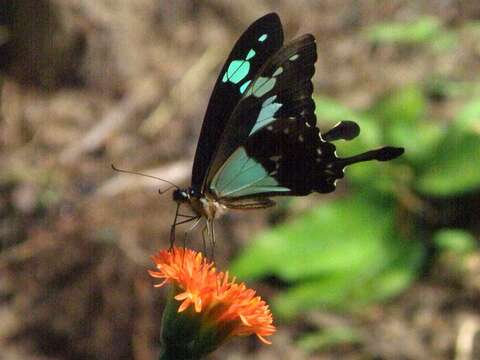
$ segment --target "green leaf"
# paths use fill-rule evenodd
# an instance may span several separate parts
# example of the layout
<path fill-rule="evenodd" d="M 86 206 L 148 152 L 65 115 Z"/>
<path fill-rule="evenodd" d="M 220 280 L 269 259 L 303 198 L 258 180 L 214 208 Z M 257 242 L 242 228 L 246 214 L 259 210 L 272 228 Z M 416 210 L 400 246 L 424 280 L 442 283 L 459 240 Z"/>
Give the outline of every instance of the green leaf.
<path fill-rule="evenodd" d="M 286 280 L 291 281 L 337 271 L 344 270 L 349 271 L 362 268 L 373 254 L 383 252 L 381 239 L 386 229 L 393 221 L 393 209 L 380 203 L 375 207 L 365 198 L 359 198 L 341 200 L 316 208 L 293 221 L 279 226 L 272 230 L 265 233 L 252 243 L 232 265 L 231 271 L 242 278 L 252 278 L 266 275 L 270 273 L 276 273 Z"/>
<path fill-rule="evenodd" d="M 428 42 L 436 37 L 441 31 L 441 24 L 437 18 L 426 16 L 408 23 L 394 22 L 387 22 L 375 24 L 366 31 L 366 35 L 369 41 L 379 44 L 387 44 L 391 43 L 396 44 L 419 44 Z"/>
<path fill-rule="evenodd" d="M 272 274 L 292 284 L 291 289 L 274 299 L 273 306 L 278 316 L 290 317 L 306 310 L 320 306 L 344 309 L 354 309 L 365 304 L 393 296 L 405 288 L 414 279 L 421 260 L 422 249 L 420 244 L 407 241 L 401 238 L 395 227 L 394 211 L 391 202 L 377 197 L 358 196 L 352 199 L 346 199 L 325 205 L 309 212 L 295 221 L 280 226 L 262 235 L 235 260 L 230 271 L 241 278 L 257 278 Z"/>
<path fill-rule="evenodd" d="M 332 346 L 346 344 L 356 344 L 360 343 L 362 338 L 360 332 L 356 329 L 349 327 L 333 327 L 303 336 L 297 343 L 299 347 L 308 352 L 320 351 Z"/>
<path fill-rule="evenodd" d="M 399 294 L 413 282 L 417 276 L 417 272 L 423 259 L 423 249 L 420 243 L 404 241 L 404 243 L 399 242 L 381 255 L 372 255 L 370 262 L 366 262 L 363 269 L 352 271 L 343 271 L 333 274 L 329 274 L 312 281 L 298 282 L 287 291 L 276 297 L 272 304 L 273 310 L 277 316 L 288 319 L 308 310 L 320 307 L 343 311 L 358 311 L 370 303 L 387 300 Z"/>
<path fill-rule="evenodd" d="M 418 163 L 424 161 L 429 160 L 431 153 L 442 138 L 443 134 L 443 130 L 438 122 L 426 121 L 424 119 L 427 107 L 427 100 L 423 90 L 421 87 L 414 85 L 399 89 L 380 100 L 369 110 L 369 114 L 380 120 L 384 127 L 383 143 L 404 147 L 406 149 L 405 154 L 402 158 Z"/>
<path fill-rule="evenodd" d="M 432 156 L 432 153 L 435 152 L 440 142 L 444 139 L 447 129 L 441 126 L 440 122 L 436 121 L 428 121 L 426 120 L 413 123 L 399 122 L 390 126 L 384 143 L 393 144 L 404 147 L 406 150 L 401 159 L 408 160 L 412 165 L 420 166 L 430 161 Z"/>
<path fill-rule="evenodd" d="M 454 125 L 456 129 L 477 132 L 477 134 L 480 134 L 480 97 L 476 97 L 470 102 L 466 104 L 463 108 L 457 115 L 455 119 L 455 123 Z"/>
<path fill-rule="evenodd" d="M 434 236 L 433 240 L 437 248 L 446 251 L 451 251 L 456 253 L 463 254 L 469 253 L 477 249 L 477 244 L 474 236 L 470 232 L 460 229 L 443 229 L 436 232 Z"/>
<path fill-rule="evenodd" d="M 334 310 L 344 310 L 350 307 L 345 304 L 349 300 L 351 293 L 351 288 L 355 286 L 356 280 L 352 273 L 343 272 L 338 274 L 329 274 L 315 281 L 300 282 L 288 290 L 282 293 L 272 300 L 272 305 L 273 311 L 277 317 L 288 320 L 302 313 L 316 308 L 320 308 Z"/>
<path fill-rule="evenodd" d="M 387 198 L 394 198 L 397 190 L 400 184 L 408 184 L 414 176 L 412 169 L 408 166 L 403 164 L 401 158 L 390 163 L 380 162 L 373 162 L 362 163 L 361 165 L 349 167 L 345 171 L 346 177 L 354 190 L 360 191 L 363 193 L 378 193 Z"/>
<path fill-rule="evenodd" d="M 426 111 L 427 101 L 422 89 L 419 86 L 414 85 L 399 89 L 381 99 L 370 109 L 369 114 L 381 120 L 388 125 L 396 124 L 400 123 L 405 124 L 414 124 L 423 117 Z"/>
<path fill-rule="evenodd" d="M 386 266 L 360 288 L 358 290 L 359 305 L 370 302 L 386 300 L 398 294 L 408 287 L 415 279 L 417 275 L 417 271 L 422 263 L 424 256 L 423 248 L 421 244 L 415 240 L 398 239 L 399 241 L 392 246 L 390 254 L 392 255 L 391 260 Z"/>
<path fill-rule="evenodd" d="M 334 124 L 339 121 L 348 119 L 353 120 L 358 117 L 357 113 L 345 106 L 339 103 L 333 99 L 323 96 L 316 95 L 314 98 L 316 108 L 315 109 L 316 114 L 319 119 L 323 119 L 330 122 Z"/>
<path fill-rule="evenodd" d="M 480 136 L 475 134 L 457 131 L 453 131 L 448 133 L 432 155 L 432 159 L 420 173 L 416 185 L 417 190 L 425 195 L 434 196 L 456 196 L 470 192 L 476 189 L 480 188 L 480 173 L 477 159 L 480 159 Z"/>

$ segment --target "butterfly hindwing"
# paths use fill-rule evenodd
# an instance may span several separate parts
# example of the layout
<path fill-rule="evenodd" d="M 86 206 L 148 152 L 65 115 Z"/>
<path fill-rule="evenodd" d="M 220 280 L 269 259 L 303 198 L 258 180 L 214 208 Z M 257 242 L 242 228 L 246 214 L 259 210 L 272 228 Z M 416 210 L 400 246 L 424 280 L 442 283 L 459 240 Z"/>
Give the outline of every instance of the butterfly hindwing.
<path fill-rule="evenodd" d="M 302 150 L 316 152 L 308 147 L 319 145 L 320 139 L 318 130 L 315 126 L 314 103 L 311 97 L 313 89 L 311 78 L 315 72 L 316 50 L 315 41 L 312 35 L 307 34 L 291 42 L 281 49 L 266 63 L 246 90 L 242 99 L 237 106 L 227 124 L 221 139 L 207 179 L 208 189 L 221 199 L 236 199 L 255 196 L 296 194 L 295 181 L 285 181 L 284 177 L 278 177 L 282 155 L 290 150 L 298 153 Z M 324 151 L 333 154 L 334 149 L 333 145 L 326 143 Z M 297 134 L 296 142 L 283 131 Z M 302 132 L 303 138 L 299 136 L 298 130 Z"/>
<path fill-rule="evenodd" d="M 192 187 L 200 189 L 204 183 L 205 179 L 220 137 L 224 131 L 227 121 L 231 116 L 234 110 L 253 78 L 264 64 L 283 45 L 283 32 L 281 23 L 278 15 L 272 13 L 264 16 L 253 23 L 243 34 L 234 46 L 221 71 L 215 85 L 208 105 L 196 151 L 192 173 Z"/>
<path fill-rule="evenodd" d="M 284 195 L 307 195 L 313 191 L 323 193 L 327 193 L 335 190 L 335 181 L 343 177 L 343 169 L 345 165 L 335 154 L 335 145 L 322 140 L 318 128 L 302 121 L 300 117 L 285 117 L 276 121 L 267 129 L 263 129 L 249 138 L 245 146 L 247 155 L 263 166 L 266 172 L 270 173 L 280 186 L 290 189 L 289 193 Z M 277 192 L 263 193 L 263 196 L 282 195 Z"/>
<path fill-rule="evenodd" d="M 221 199 L 247 197 L 251 197 L 259 194 L 277 192 L 290 192 L 289 188 L 280 186 L 279 182 L 274 178 L 272 172 L 268 171 L 261 163 L 247 154 L 245 147 L 241 146 L 232 154 L 220 169 L 213 179 L 210 185 L 210 191 L 214 192 L 216 197 Z"/>

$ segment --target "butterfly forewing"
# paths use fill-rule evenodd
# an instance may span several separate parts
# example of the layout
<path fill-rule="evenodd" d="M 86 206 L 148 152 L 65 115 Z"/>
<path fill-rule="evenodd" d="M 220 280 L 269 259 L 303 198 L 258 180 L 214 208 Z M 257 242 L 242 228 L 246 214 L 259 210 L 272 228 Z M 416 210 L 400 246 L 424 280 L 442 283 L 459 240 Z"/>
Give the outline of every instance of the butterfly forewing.
<path fill-rule="evenodd" d="M 224 131 L 227 122 L 244 93 L 259 70 L 264 64 L 283 45 L 283 32 L 281 23 L 278 15 L 272 13 L 264 16 L 253 23 L 242 35 L 233 48 L 223 67 L 217 80 L 208 105 L 196 151 L 192 173 L 192 188 L 202 189 L 214 153 L 217 147 L 218 141 Z"/>
<path fill-rule="evenodd" d="M 315 70 L 316 52 L 315 39 L 310 35 L 305 35 L 288 44 L 280 50 L 266 63 L 246 90 L 242 99 L 237 106 L 227 124 L 213 161 L 207 181 L 210 190 L 220 199 L 238 199 L 243 197 L 296 194 L 301 192 L 297 184 L 308 180 L 301 178 L 310 172 L 306 169 L 310 164 L 304 164 L 305 158 L 312 158 L 316 164 L 314 156 L 319 148 L 334 157 L 334 146 L 321 141 L 318 130 L 315 126 L 314 104 L 311 98 L 313 88 L 311 80 Z M 286 160 L 290 163 L 289 153 L 301 155 L 301 160 L 294 156 L 290 157 L 298 162 L 297 167 L 283 165 Z M 294 170 L 298 172 L 285 175 L 285 170 Z"/>

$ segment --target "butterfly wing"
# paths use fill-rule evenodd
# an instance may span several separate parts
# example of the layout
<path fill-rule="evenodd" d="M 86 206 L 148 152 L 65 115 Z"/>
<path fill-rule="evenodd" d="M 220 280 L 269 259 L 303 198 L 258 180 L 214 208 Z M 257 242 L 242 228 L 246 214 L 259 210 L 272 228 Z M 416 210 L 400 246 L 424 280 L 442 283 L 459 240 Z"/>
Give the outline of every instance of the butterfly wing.
<path fill-rule="evenodd" d="M 316 127 L 315 106 L 311 97 L 313 89 L 311 79 L 315 71 L 314 64 L 317 58 L 315 40 L 309 33 L 293 41 L 282 48 L 264 65 L 247 89 L 226 125 L 207 177 L 207 190 L 223 203 L 234 208 L 236 202 L 249 198 L 260 200 L 269 196 L 288 195 L 305 195 L 314 191 L 324 193 L 334 191 L 336 180 L 343 177 L 343 168 L 356 162 L 374 159 L 384 161 L 400 155 L 404 150 L 390 147 L 369 152 L 349 158 L 338 158 L 335 153 L 335 145 L 322 139 L 319 129 Z M 350 139 L 358 135 L 358 126 L 352 122 L 344 122 L 337 127 L 328 132 L 326 138 L 333 140 L 342 138 Z"/>
<path fill-rule="evenodd" d="M 277 14 L 270 13 L 255 21 L 243 34 L 235 44 L 222 69 L 214 87 L 207 109 L 196 150 L 192 172 L 192 187 L 199 189 L 203 187 L 206 175 L 219 140 L 225 128 L 227 122 L 254 76 L 264 64 L 283 44 L 283 32 L 281 23 Z"/>
<path fill-rule="evenodd" d="M 217 198 L 236 198 L 267 193 L 292 194 L 292 188 L 279 183 L 274 169 L 265 167 L 263 155 L 267 153 L 261 149 L 268 143 L 278 151 L 286 151 L 279 148 L 283 143 L 274 137 L 270 136 L 283 120 L 293 119 L 297 123 L 308 126 L 315 132 L 314 102 L 311 98 L 313 87 L 311 79 L 315 71 L 314 64 L 317 58 L 315 40 L 312 35 L 307 34 L 289 43 L 269 59 L 246 90 L 243 96 L 226 125 L 209 171 L 207 179 L 208 188 Z M 255 149 L 254 139 L 265 140 L 260 148 Z M 268 156 L 274 159 L 266 162 L 270 164 L 279 153 L 268 152 Z M 268 140 L 264 137 L 268 134 Z"/>

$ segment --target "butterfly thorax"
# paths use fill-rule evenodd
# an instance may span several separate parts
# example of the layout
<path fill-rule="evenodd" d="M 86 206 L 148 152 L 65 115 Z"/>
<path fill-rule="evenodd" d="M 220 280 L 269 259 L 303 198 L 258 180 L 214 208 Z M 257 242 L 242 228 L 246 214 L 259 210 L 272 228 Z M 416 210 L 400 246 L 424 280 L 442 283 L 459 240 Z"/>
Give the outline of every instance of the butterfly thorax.
<path fill-rule="evenodd" d="M 211 196 L 207 194 L 203 194 L 199 191 L 192 187 L 184 189 L 178 189 L 173 192 L 173 200 L 179 203 L 184 203 L 188 205 L 194 213 L 207 219 L 214 219 L 220 215 L 225 208 L 224 206 L 219 203 L 216 199 Z"/>

